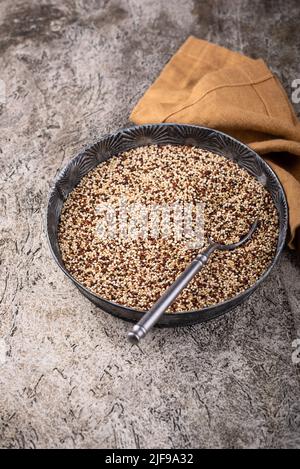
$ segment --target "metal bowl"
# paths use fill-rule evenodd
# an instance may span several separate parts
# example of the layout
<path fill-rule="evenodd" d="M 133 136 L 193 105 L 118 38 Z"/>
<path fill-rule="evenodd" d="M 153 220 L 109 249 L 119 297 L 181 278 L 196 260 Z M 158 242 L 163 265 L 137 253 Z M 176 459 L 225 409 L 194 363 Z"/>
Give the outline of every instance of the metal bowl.
<path fill-rule="evenodd" d="M 87 173 L 100 163 L 129 149 L 151 144 L 160 144 L 193 145 L 221 155 L 234 161 L 264 185 L 271 195 L 278 212 L 279 222 L 279 234 L 276 253 L 270 266 L 255 284 L 240 294 L 224 302 L 203 309 L 169 314 L 163 314 L 158 324 L 164 326 L 176 326 L 197 323 L 212 319 L 223 314 L 244 301 L 267 277 L 277 261 L 284 246 L 288 222 L 288 213 L 285 193 L 276 175 L 267 163 L 257 154 L 246 145 L 223 133 L 212 129 L 197 126 L 176 124 L 154 124 L 127 128 L 105 136 L 95 143 L 81 151 L 77 156 L 72 159 L 60 173 L 57 178 L 49 198 L 47 214 L 47 234 L 51 250 L 55 260 L 66 276 L 70 278 L 81 292 L 90 300 L 104 311 L 129 321 L 137 321 L 142 317 L 140 311 L 107 300 L 95 294 L 78 282 L 66 269 L 62 260 L 58 242 L 58 225 L 63 204 L 68 195 Z"/>

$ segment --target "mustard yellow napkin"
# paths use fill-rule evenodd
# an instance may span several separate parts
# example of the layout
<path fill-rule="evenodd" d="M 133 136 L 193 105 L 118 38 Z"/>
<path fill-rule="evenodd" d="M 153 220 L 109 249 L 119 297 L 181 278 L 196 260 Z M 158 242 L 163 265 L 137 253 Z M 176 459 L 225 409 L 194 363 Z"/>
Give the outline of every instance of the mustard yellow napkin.
<path fill-rule="evenodd" d="M 157 79 L 140 100 L 131 113 L 131 119 L 135 124 L 170 122 L 202 125 L 224 131 L 247 144 L 267 160 L 277 174 L 285 190 L 288 199 L 290 232 L 289 237 L 289 247 L 300 249 L 300 125 L 285 92 L 280 83 L 261 59 L 255 60 L 217 45 L 190 36 L 165 67 Z"/>

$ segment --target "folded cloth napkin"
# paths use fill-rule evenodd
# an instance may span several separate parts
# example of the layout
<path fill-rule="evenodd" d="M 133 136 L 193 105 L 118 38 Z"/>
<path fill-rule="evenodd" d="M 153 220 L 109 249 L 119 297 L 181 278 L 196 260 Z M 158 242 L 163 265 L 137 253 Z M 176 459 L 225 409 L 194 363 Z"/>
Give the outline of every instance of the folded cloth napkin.
<path fill-rule="evenodd" d="M 137 124 L 171 122 L 202 125 L 220 130 L 233 136 L 248 145 L 266 159 L 278 176 L 285 190 L 289 207 L 289 247 L 300 249 L 300 124 L 281 84 L 261 59 L 255 60 L 217 45 L 190 36 L 167 64 L 160 75 L 137 104 L 131 114 L 131 120 Z"/>

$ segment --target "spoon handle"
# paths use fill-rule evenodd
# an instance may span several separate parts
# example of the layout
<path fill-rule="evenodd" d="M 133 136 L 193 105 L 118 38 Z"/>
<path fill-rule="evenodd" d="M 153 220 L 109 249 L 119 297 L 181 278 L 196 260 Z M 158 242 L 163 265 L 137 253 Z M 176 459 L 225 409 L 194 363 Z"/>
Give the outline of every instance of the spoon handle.
<path fill-rule="evenodd" d="M 214 245 L 210 245 L 207 249 L 197 256 L 179 276 L 157 301 L 148 312 L 146 312 L 139 322 L 133 327 L 132 331 L 128 333 L 128 338 L 131 343 L 137 344 L 147 333 L 167 309 L 175 300 L 180 293 L 207 262 L 210 255 L 214 250 Z"/>

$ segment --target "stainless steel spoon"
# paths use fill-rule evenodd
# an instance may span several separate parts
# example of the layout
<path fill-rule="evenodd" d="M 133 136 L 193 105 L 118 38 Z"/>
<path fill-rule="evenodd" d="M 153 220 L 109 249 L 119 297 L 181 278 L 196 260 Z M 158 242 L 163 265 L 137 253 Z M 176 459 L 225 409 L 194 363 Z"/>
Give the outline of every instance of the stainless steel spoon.
<path fill-rule="evenodd" d="M 131 332 L 128 333 L 128 338 L 131 343 L 136 344 L 142 339 L 167 309 L 175 300 L 179 294 L 200 270 L 207 262 L 211 254 L 216 250 L 230 251 L 239 247 L 245 243 L 251 238 L 259 223 L 257 219 L 251 227 L 248 233 L 244 236 L 236 243 L 226 245 L 212 241 L 207 248 L 194 259 L 184 271 L 165 292 L 152 307 L 133 328 Z"/>

